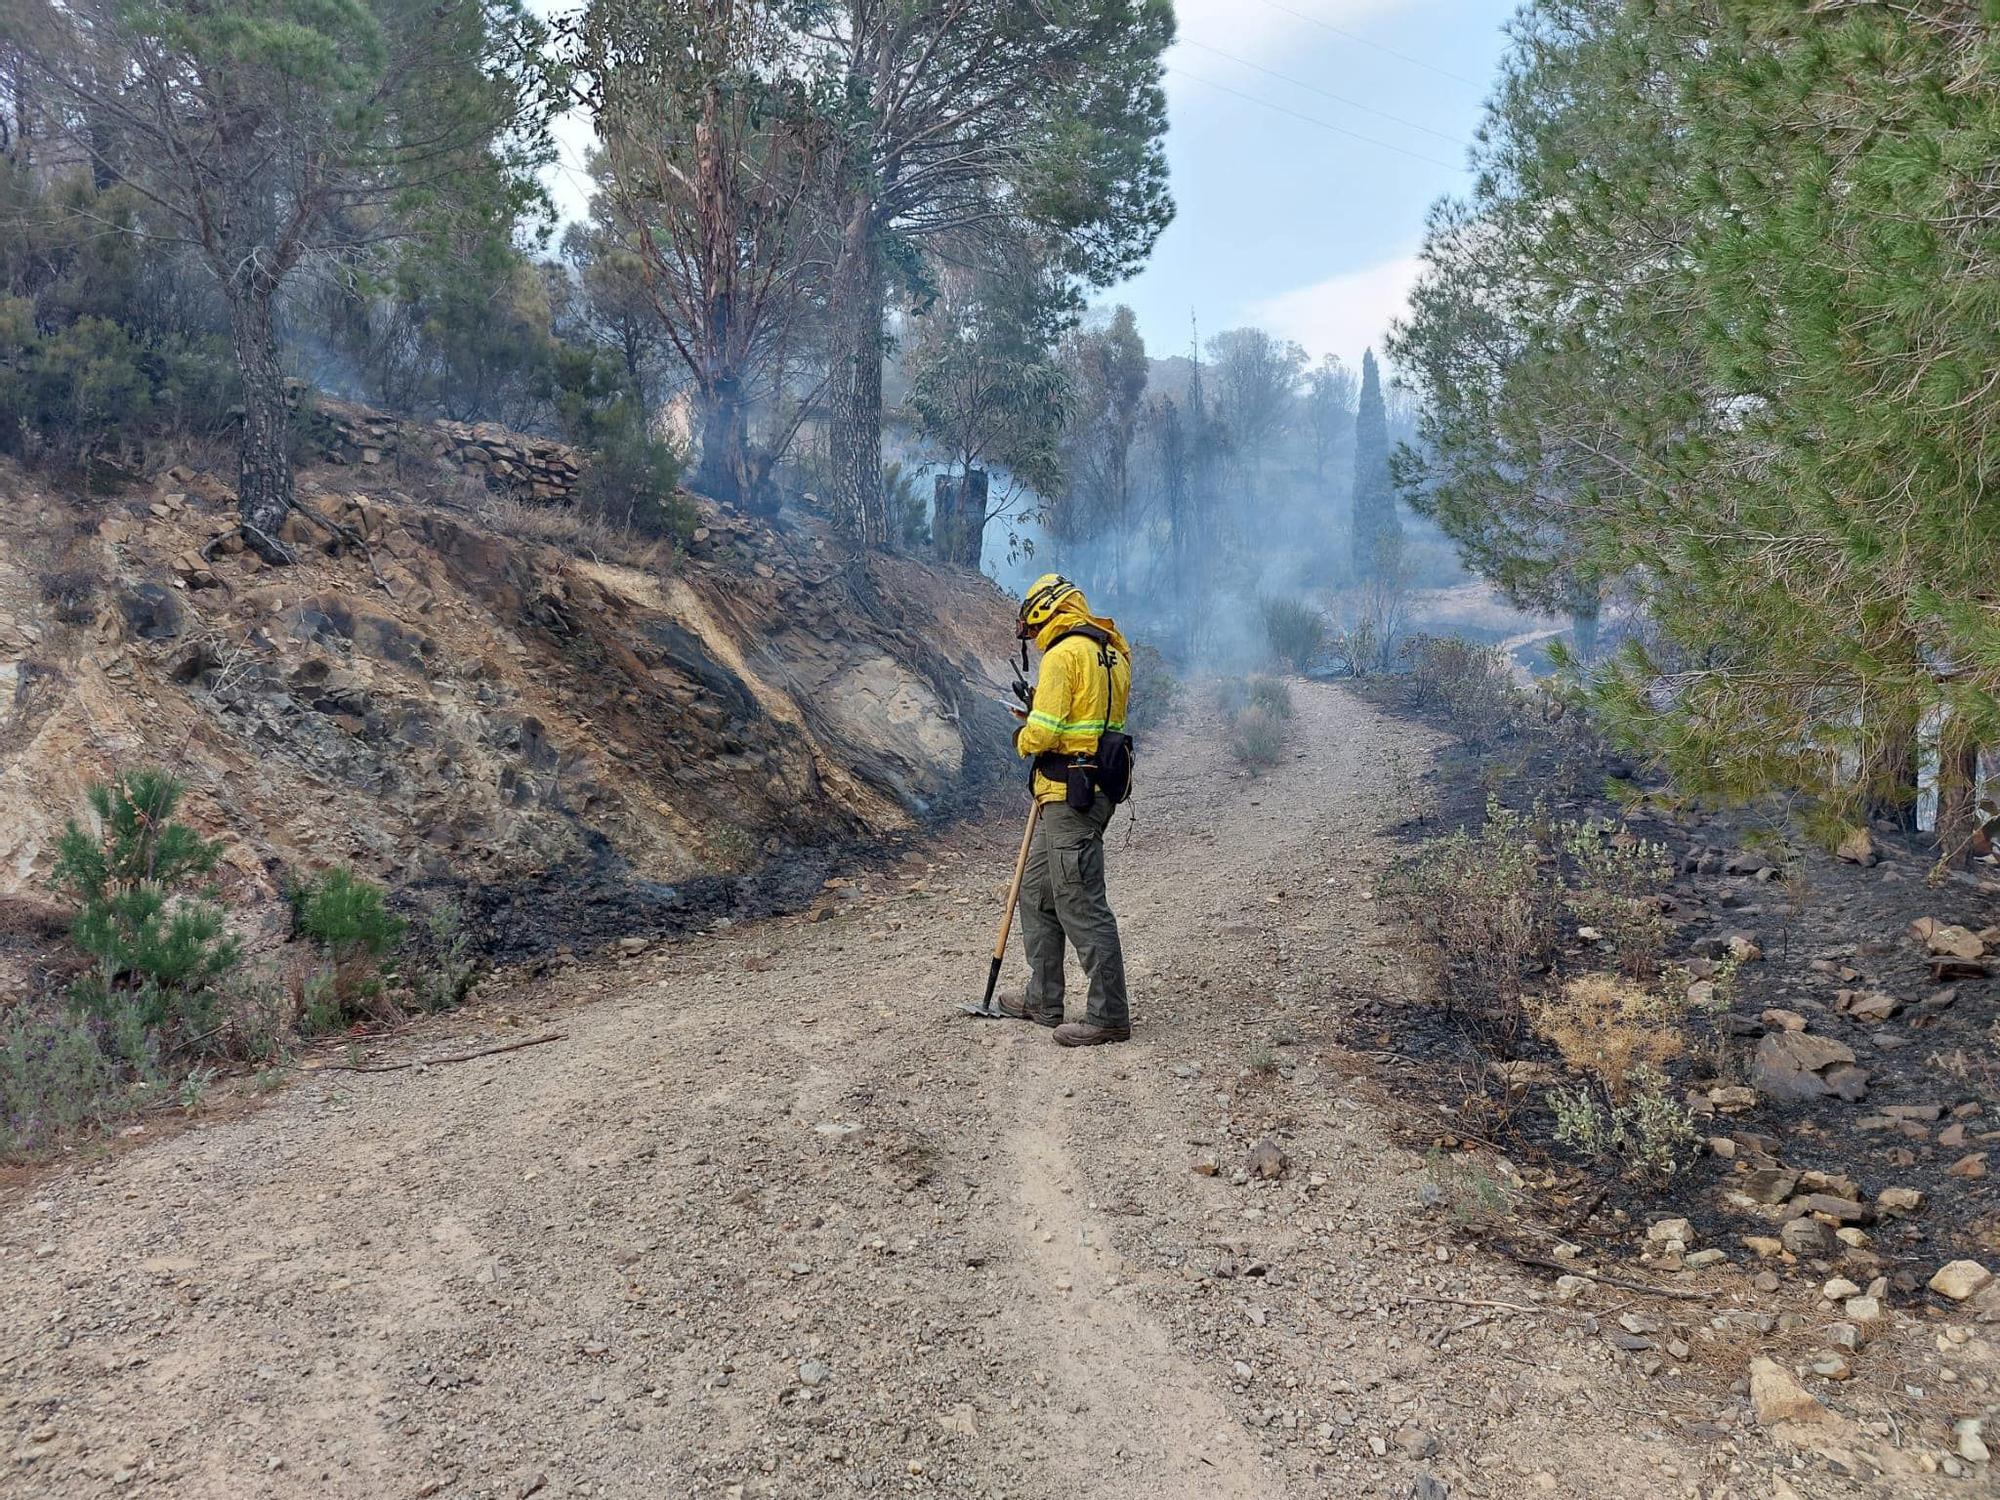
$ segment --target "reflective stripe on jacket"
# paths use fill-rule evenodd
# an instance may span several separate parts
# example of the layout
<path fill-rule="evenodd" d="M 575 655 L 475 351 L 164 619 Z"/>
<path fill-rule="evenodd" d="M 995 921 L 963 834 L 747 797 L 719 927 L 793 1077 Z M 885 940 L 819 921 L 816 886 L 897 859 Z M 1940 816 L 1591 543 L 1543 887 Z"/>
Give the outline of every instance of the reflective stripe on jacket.
<path fill-rule="evenodd" d="M 1036 636 L 1043 653 L 1030 715 L 1016 736 L 1016 751 L 1025 758 L 1052 751 L 1068 755 L 1093 751 L 1105 730 L 1124 730 L 1131 682 L 1130 649 L 1113 623 L 1067 607 L 1051 619 Z M 1108 678 L 1098 643 L 1080 634 L 1060 639 L 1067 631 L 1092 624 L 1110 633 L 1112 663 Z M 1035 799 L 1042 803 L 1061 802 L 1067 793 L 1063 782 L 1036 773 L 1033 779 Z"/>

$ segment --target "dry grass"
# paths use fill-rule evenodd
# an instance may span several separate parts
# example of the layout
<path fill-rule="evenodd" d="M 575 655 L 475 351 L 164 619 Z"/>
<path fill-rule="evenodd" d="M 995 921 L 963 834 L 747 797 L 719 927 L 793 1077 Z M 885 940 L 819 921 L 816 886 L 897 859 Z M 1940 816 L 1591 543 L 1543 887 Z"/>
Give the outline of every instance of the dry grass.
<path fill-rule="evenodd" d="M 573 507 L 533 504 L 488 492 L 481 494 L 469 508 L 480 523 L 500 534 L 517 540 L 545 544 L 567 554 L 663 573 L 671 571 L 676 553 L 671 542 L 629 534 Z"/>
<path fill-rule="evenodd" d="M 1570 1069 L 1596 1077 L 1613 1100 L 1626 1098 L 1629 1077 L 1638 1066 L 1659 1069 L 1686 1049 L 1678 1011 L 1646 987 L 1610 974 L 1588 974 L 1569 981 L 1558 993 L 1532 1002 L 1529 1008 L 1534 1031 L 1556 1046 Z"/>

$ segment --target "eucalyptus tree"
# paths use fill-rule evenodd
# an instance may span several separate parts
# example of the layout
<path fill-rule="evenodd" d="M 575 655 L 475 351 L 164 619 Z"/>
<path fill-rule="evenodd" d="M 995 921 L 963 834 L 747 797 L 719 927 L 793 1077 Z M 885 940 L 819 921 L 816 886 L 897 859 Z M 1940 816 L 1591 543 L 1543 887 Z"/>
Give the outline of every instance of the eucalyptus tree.
<path fill-rule="evenodd" d="M 921 318 L 908 362 L 911 381 L 909 403 L 924 438 L 943 456 L 950 472 L 939 477 L 932 533 L 934 550 L 941 561 L 978 569 L 989 522 L 1026 494 L 1054 494 L 1062 480 L 1062 439 L 1074 386 L 1054 346 L 1073 309 L 1060 280 L 1034 268 L 1031 256 L 998 257 L 979 271 L 947 269 L 938 296 Z M 974 477 L 997 469 L 1007 490 L 996 507 L 986 481 Z"/>
<path fill-rule="evenodd" d="M 1254 490 L 1269 451 L 1286 435 L 1293 419 L 1307 362 L 1305 352 L 1297 343 L 1280 339 L 1257 327 L 1246 327 L 1222 331 L 1207 341 L 1215 416 L 1229 432 L 1241 472 Z"/>
<path fill-rule="evenodd" d="M 246 541 L 269 562 L 291 560 L 277 534 L 294 499 L 290 428 L 276 317 L 280 292 L 302 263 L 367 255 L 406 236 L 415 221 L 457 204 L 472 212 L 512 216 L 545 149 L 546 89 L 541 30 L 510 0 L 72 0 L 18 36 L 1 20 L 103 183 L 124 183 L 146 204 L 140 231 L 191 249 L 212 274 L 225 299 L 243 396 L 238 468 L 239 516 Z"/>
<path fill-rule="evenodd" d="M 1326 355 L 1307 374 L 1301 405 L 1301 423 L 1305 452 L 1314 480 L 1322 483 L 1342 455 L 1351 455 L 1358 389 L 1356 377 L 1336 355 Z"/>

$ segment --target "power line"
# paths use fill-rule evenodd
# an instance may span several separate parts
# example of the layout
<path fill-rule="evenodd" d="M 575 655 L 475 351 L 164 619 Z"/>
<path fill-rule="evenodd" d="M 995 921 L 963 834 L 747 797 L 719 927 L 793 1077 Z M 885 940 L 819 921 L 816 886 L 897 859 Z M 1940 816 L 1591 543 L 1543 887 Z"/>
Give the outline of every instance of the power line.
<path fill-rule="evenodd" d="M 1218 91 L 1349 138 L 1426 163 L 1458 171 L 1459 165 L 1373 138 L 1251 94 L 1237 90 L 1170 65 L 1164 71 L 1184 77 Z"/>
<path fill-rule="evenodd" d="M 1194 47 L 1241 66 L 1363 112 L 1434 137 L 1455 146 L 1464 145 L 1463 139 L 1330 91 L 1319 86 L 1274 70 L 1192 39 L 1184 39 L 1182 44 Z"/>
<path fill-rule="evenodd" d="M 1267 7 L 1320 27 L 1332 33 L 1395 58 L 1408 64 L 1476 88 L 1483 87 L 1481 81 L 1431 63 L 1426 60 L 1400 51 L 1333 23 L 1281 3 L 1277 0 L 1259 0 Z"/>

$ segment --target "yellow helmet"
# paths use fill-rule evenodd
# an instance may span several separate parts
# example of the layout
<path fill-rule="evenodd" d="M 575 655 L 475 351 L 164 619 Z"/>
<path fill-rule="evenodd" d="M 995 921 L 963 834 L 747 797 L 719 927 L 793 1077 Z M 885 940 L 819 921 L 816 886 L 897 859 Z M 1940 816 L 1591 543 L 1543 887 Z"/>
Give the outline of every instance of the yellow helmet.
<path fill-rule="evenodd" d="M 1018 623 L 1024 637 L 1038 632 L 1053 617 L 1064 602 L 1073 599 L 1081 600 L 1081 590 L 1069 580 L 1057 574 L 1047 574 L 1037 579 L 1026 592 L 1019 610 Z"/>

